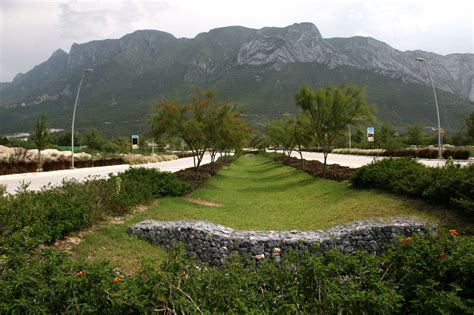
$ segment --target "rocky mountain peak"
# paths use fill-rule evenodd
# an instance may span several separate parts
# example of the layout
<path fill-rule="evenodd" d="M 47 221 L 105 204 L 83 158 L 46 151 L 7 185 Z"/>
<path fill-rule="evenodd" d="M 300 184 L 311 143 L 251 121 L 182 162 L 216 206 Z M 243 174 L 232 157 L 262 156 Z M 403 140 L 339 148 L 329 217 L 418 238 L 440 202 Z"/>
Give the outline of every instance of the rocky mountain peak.
<path fill-rule="evenodd" d="M 238 64 L 259 65 L 270 65 L 275 69 L 279 69 L 285 64 L 297 62 L 314 62 L 327 64 L 331 67 L 344 64 L 352 65 L 346 56 L 337 53 L 331 45 L 324 41 L 319 31 L 313 23 L 298 23 L 284 28 L 268 27 L 258 30 L 252 38 L 241 46 L 238 56 Z"/>
<path fill-rule="evenodd" d="M 299 40 L 303 39 L 310 40 L 310 39 L 315 40 L 321 40 L 322 36 L 318 28 L 312 23 L 306 22 L 302 22 L 304 23 L 296 23 L 292 25 L 287 27 L 288 34 L 287 38 L 290 39 L 294 39 Z"/>
<path fill-rule="evenodd" d="M 61 49 L 56 49 L 58 50 L 54 51 L 50 58 L 50 59 L 55 58 L 67 57 L 68 55 L 69 54 L 65 52 L 65 51 Z"/>

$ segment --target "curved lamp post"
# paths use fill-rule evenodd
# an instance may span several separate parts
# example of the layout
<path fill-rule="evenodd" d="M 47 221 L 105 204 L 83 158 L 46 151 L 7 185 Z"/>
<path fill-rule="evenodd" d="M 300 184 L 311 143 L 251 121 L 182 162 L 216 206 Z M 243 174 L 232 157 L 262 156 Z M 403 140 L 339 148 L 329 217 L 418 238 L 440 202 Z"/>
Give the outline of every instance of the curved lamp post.
<path fill-rule="evenodd" d="M 441 134 L 440 119 L 439 111 L 436 93 L 435 91 L 435 87 L 433 81 L 430 69 L 425 59 L 423 58 L 416 58 L 417 61 L 424 63 L 428 72 L 432 87 L 434 95 L 435 104 L 437 113 L 438 129 L 438 158 L 442 158 L 441 138 Z"/>
<path fill-rule="evenodd" d="M 73 113 L 72 122 L 71 141 L 71 169 L 74 169 L 74 133 L 75 119 L 76 109 L 82 84 L 86 73 L 89 73 L 93 71 L 93 69 L 85 69 L 83 72 L 76 97 Z"/>

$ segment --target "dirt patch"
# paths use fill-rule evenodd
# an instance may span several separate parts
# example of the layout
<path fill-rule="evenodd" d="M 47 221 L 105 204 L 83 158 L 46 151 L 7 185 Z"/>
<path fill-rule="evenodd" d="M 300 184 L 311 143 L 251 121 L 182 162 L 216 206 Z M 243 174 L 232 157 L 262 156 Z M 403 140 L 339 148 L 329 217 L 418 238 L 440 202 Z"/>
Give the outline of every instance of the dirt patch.
<path fill-rule="evenodd" d="M 190 196 L 184 197 L 187 201 L 198 204 L 211 207 L 221 207 L 225 205 L 222 203 L 209 201 L 203 200 L 199 198 L 195 198 Z"/>

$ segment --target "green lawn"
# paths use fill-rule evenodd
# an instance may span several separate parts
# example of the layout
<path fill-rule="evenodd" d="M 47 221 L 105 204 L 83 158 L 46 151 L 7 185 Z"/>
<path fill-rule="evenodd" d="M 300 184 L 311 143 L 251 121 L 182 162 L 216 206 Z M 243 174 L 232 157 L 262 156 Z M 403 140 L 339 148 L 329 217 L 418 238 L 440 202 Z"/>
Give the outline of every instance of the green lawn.
<path fill-rule="evenodd" d="M 416 216 L 432 220 L 437 219 L 432 215 L 427 214 L 428 206 L 422 202 L 414 201 L 375 191 L 352 189 L 345 183 L 316 178 L 292 168 L 278 164 L 263 156 L 246 156 L 240 158 L 229 167 L 225 167 L 218 175 L 209 180 L 205 187 L 192 193 L 192 197 L 224 204 L 220 207 L 213 207 L 197 204 L 182 198 L 163 198 L 157 204 L 126 220 L 123 224 L 105 225 L 93 232 L 87 234 L 83 242 L 74 248 L 73 254 L 80 257 L 109 259 L 126 269 L 134 268 L 142 258 L 150 259 L 159 263 L 163 256 L 164 251 L 145 242 L 127 235 L 126 230 L 129 225 L 147 219 L 166 220 L 198 219 L 225 225 L 236 229 L 251 230 L 303 230 L 324 229 L 351 221 L 377 217 Z"/>
<path fill-rule="evenodd" d="M 421 203 L 405 200 L 399 197 L 375 191 L 351 189 L 348 184 L 314 177 L 289 167 L 283 166 L 261 156 L 247 156 L 239 159 L 208 182 L 204 188 L 193 192 L 192 196 L 204 200 L 222 203 L 223 207 L 212 207 L 196 204 L 181 198 L 164 198 L 139 219 L 147 218 L 161 220 L 199 219 L 221 224 L 237 229 L 268 230 L 302 230 L 325 229 L 332 226 L 357 220 L 375 217 L 410 216 L 414 215 L 427 218 L 427 214 L 420 211 L 427 206 Z"/>

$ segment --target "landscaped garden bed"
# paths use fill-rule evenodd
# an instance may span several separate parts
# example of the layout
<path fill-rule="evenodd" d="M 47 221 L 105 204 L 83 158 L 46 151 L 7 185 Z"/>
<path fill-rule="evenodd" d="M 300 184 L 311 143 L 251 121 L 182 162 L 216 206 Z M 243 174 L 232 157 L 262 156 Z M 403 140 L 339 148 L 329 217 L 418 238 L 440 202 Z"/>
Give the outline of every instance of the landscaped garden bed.
<path fill-rule="evenodd" d="M 302 251 L 288 250 L 282 259 L 265 260 L 257 264 L 253 257 L 232 255 L 221 268 L 210 268 L 186 257 L 180 246 L 169 252 L 127 234 L 127 227 L 146 219 L 167 220 L 200 219 L 244 230 L 316 230 L 370 217 L 420 216 L 430 220 L 436 217 L 430 215 L 431 206 L 371 190 L 356 190 L 343 183 L 313 177 L 260 156 L 241 158 L 215 176 L 202 188 L 192 192 L 192 197 L 221 203 L 219 208 L 191 202 L 183 197 L 165 197 L 151 207 L 125 219 L 123 223 L 109 224 L 98 228 L 84 236 L 84 240 L 70 250 L 69 254 L 56 250 L 38 248 L 25 254 L 12 241 L 10 249 L 0 260 L 0 313 L 59 313 L 66 312 L 145 313 L 152 311 L 168 313 L 364 313 L 369 312 L 392 313 L 434 313 L 438 312 L 462 314 L 471 312 L 474 300 L 472 258 L 474 254 L 473 237 L 463 235 L 462 230 L 441 231 L 440 239 L 420 235 L 402 236 L 377 257 L 361 251 L 349 256 L 330 249 L 321 256 L 318 247 Z M 161 189 L 175 186 L 166 184 L 173 176 L 147 176 L 144 169 L 110 181 L 110 189 L 103 195 L 103 199 L 123 189 L 124 197 L 152 191 L 148 187 L 157 187 L 162 196 L 168 195 Z M 12 233 L 22 242 L 33 239 L 41 225 L 21 226 L 19 220 L 7 225 L 7 233 Z M 43 197 L 43 203 L 36 203 L 35 211 L 57 209 L 60 199 L 57 193 Z M 64 215 L 81 205 L 69 202 Z M 51 231 L 64 225 L 60 220 L 51 224 Z M 82 186 L 80 191 L 89 197 L 93 188 L 86 190 Z M 73 212 L 80 221 L 82 208 Z M 137 187 L 131 190 L 125 188 L 134 181 Z M 138 200 L 123 199 L 131 204 Z M 19 206 L 17 211 L 27 209 Z M 11 211 L 4 218 L 10 218 Z"/>
<path fill-rule="evenodd" d="M 313 176 L 318 177 L 339 181 L 350 180 L 357 170 L 356 168 L 351 168 L 339 165 L 340 164 L 330 164 L 326 165 L 326 170 L 324 170 L 324 164 L 316 160 L 307 160 L 303 159 L 303 166 L 301 160 L 295 157 L 287 157 L 281 156 L 274 160 L 303 171 Z"/>

